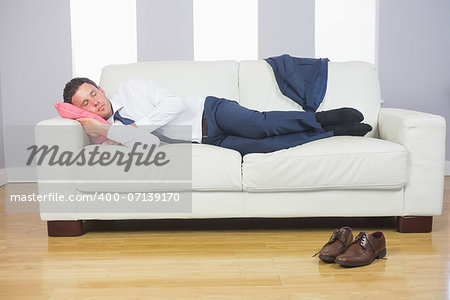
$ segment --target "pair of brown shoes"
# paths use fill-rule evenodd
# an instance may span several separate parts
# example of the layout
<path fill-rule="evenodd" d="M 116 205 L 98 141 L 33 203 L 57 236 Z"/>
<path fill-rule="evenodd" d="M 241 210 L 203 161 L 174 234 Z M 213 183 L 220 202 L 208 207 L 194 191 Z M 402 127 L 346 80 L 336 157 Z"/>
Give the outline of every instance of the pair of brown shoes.
<path fill-rule="evenodd" d="M 371 234 L 364 232 L 360 232 L 353 242 L 352 228 L 347 227 L 343 227 L 340 229 L 335 229 L 330 239 L 316 255 L 319 254 L 320 259 L 326 262 L 335 262 L 344 267 L 355 267 L 369 265 L 377 258 L 383 258 L 386 254 L 386 244 L 384 234 L 378 231 Z"/>

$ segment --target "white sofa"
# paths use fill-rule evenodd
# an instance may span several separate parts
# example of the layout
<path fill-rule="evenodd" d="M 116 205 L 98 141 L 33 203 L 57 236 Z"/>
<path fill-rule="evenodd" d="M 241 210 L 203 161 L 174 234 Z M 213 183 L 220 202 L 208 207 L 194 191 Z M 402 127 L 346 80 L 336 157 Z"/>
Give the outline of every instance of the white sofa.
<path fill-rule="evenodd" d="M 398 216 L 398 230 L 402 232 L 431 231 L 432 216 L 441 215 L 443 196 L 445 141 L 445 120 L 439 116 L 420 112 L 382 107 L 377 70 L 373 65 L 362 62 L 330 62 L 326 95 L 318 111 L 342 107 L 354 107 L 362 112 L 373 130 L 364 137 L 339 136 L 316 141 L 292 148 L 265 154 L 248 154 L 243 157 L 236 151 L 210 145 L 198 144 L 188 145 L 192 150 L 192 211 L 183 213 L 149 212 L 144 208 L 133 212 L 86 212 L 80 209 L 81 202 L 41 203 L 41 219 L 48 221 L 49 235 L 82 235 L 82 220 L 98 220 L 173 218 L 292 217 L 349 217 Z M 103 70 L 100 83 L 109 97 L 122 81 L 132 76 L 145 77 L 185 98 L 211 95 L 237 100 L 241 105 L 258 110 L 301 110 L 300 106 L 280 93 L 270 66 L 263 60 L 254 61 L 176 62 L 154 62 L 107 66 Z M 57 192 L 67 194 L 78 194 L 110 191 L 119 193 L 146 192 L 145 186 L 125 183 L 119 184 L 101 181 L 94 184 L 83 178 L 83 172 L 72 171 L 68 168 L 52 168 L 40 166 L 38 170 L 39 193 Z M 40 122 L 36 127 L 36 144 L 57 144 L 64 150 L 78 151 L 90 143 L 79 122 L 58 117 Z M 61 180 L 57 186 L 48 183 L 47 173 Z M 60 210 L 48 209 L 58 206 L 65 206 Z"/>

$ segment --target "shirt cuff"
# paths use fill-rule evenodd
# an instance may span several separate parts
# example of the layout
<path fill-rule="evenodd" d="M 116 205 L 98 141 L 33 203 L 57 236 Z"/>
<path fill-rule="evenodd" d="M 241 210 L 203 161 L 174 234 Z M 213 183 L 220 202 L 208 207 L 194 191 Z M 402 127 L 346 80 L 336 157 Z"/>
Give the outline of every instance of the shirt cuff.
<path fill-rule="evenodd" d="M 130 125 L 113 124 L 108 131 L 107 138 L 113 140 L 122 144 L 128 147 L 132 147 L 137 141 L 143 144 L 160 146 L 160 140 L 155 136 L 149 132 Z"/>

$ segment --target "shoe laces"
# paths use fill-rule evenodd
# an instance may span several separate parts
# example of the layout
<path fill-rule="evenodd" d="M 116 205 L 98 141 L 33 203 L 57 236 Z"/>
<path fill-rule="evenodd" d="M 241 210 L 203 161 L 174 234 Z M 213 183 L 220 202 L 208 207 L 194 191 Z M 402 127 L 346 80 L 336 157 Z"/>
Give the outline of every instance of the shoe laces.
<path fill-rule="evenodd" d="M 333 243 L 337 240 L 338 240 L 345 249 L 346 246 L 344 242 L 343 242 L 341 238 L 344 234 L 346 230 L 336 229 L 333 232 L 333 233 L 328 242 L 324 245 L 320 251 L 313 255 L 313 257 L 317 256 L 325 247 Z"/>
<path fill-rule="evenodd" d="M 373 247 L 369 241 L 369 237 L 368 233 L 364 232 L 360 232 L 353 242 L 352 245 L 355 244 L 359 244 L 363 249 L 368 250 L 369 246 L 373 253 L 374 251 Z"/>

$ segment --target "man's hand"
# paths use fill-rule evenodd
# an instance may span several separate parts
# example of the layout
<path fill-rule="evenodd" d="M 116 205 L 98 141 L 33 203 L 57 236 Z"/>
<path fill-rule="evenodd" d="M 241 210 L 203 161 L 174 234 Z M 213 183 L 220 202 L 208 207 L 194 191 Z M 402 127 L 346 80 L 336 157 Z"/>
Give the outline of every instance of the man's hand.
<path fill-rule="evenodd" d="M 113 140 L 109 139 L 107 139 L 106 143 L 109 145 L 121 145 L 121 144 Z"/>
<path fill-rule="evenodd" d="M 111 125 L 109 124 L 104 124 L 97 120 L 93 118 L 81 118 L 77 119 L 83 126 L 87 134 L 93 137 L 101 136 L 105 136 L 106 138 L 109 129 Z"/>

